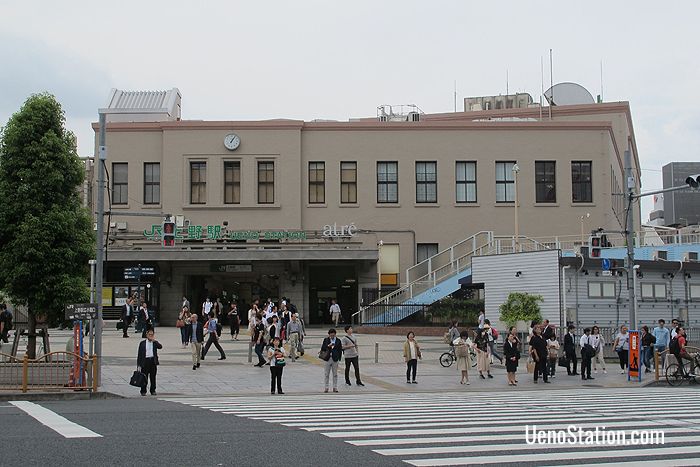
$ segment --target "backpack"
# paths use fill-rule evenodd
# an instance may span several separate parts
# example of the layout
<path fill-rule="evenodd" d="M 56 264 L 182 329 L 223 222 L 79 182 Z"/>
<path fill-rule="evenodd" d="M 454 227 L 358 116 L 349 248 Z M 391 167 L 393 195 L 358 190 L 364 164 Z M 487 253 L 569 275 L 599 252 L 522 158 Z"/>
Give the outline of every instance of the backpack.
<path fill-rule="evenodd" d="M 670 353 L 675 354 L 679 353 L 680 351 L 680 347 L 678 339 L 678 335 L 672 339 L 670 343 L 669 348 Z"/>
<path fill-rule="evenodd" d="M 455 353 L 456 357 L 468 357 L 469 355 L 469 350 L 467 345 L 465 344 L 460 344 L 455 346 Z"/>
<path fill-rule="evenodd" d="M 452 342 L 450 336 L 451 338 L 451 334 L 449 330 L 443 334 L 443 342 L 446 344 L 451 344 Z"/>
<path fill-rule="evenodd" d="M 499 334 L 496 328 L 491 328 L 492 332 L 492 337 L 493 335 L 494 340 L 497 340 L 499 336 Z"/>

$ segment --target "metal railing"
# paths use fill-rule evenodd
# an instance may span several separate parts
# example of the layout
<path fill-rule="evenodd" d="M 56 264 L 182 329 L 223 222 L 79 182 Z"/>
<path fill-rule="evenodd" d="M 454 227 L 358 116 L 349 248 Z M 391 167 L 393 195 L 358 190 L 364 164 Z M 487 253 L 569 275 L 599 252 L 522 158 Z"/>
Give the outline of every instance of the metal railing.
<path fill-rule="evenodd" d="M 31 390 L 59 390 L 64 389 L 97 391 L 97 380 L 96 373 L 97 369 L 96 356 L 88 357 L 82 357 L 78 354 L 62 351 L 45 354 L 35 359 L 31 359 L 26 355 L 21 359 L 5 354 L 0 353 L 0 389 L 9 390 L 20 390 L 24 392 Z"/>

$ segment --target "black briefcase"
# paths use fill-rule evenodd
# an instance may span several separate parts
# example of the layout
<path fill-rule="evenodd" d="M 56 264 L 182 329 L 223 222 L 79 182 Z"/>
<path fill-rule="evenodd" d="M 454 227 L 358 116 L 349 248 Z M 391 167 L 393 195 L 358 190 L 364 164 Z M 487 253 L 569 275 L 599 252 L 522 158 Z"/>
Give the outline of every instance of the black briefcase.
<path fill-rule="evenodd" d="M 123 329 L 124 327 L 124 322 L 122 321 L 118 321 L 116 324 L 116 329 L 119 330 Z"/>
<path fill-rule="evenodd" d="M 136 370 L 133 374 L 130 380 L 129 384 L 132 386 L 138 387 L 140 388 L 146 385 L 146 375 L 140 371 Z"/>

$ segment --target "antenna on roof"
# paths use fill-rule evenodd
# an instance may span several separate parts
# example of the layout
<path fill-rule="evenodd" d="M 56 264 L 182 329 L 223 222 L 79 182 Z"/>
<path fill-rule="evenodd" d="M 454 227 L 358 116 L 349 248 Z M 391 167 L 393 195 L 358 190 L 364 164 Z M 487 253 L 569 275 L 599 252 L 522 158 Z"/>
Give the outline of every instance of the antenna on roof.
<path fill-rule="evenodd" d="M 541 55 L 541 92 L 539 98 L 540 118 L 541 121 L 542 119 L 542 99 L 544 92 L 544 87 L 543 66 L 543 58 Z"/>
<path fill-rule="evenodd" d="M 599 103 L 603 103 L 603 61 L 601 58 L 600 63 L 600 90 Z"/>
<path fill-rule="evenodd" d="M 454 111 L 456 114 L 457 110 L 457 89 L 456 80 L 454 80 Z"/>
<path fill-rule="evenodd" d="M 549 51 L 550 59 L 550 89 L 553 89 L 553 64 L 552 55 L 552 51 L 551 47 Z M 549 107 L 549 118 L 551 121 L 552 117 L 552 102 L 554 102 L 554 94 L 552 90 L 552 92 L 551 101 Z"/>
<path fill-rule="evenodd" d="M 509 94 L 509 78 L 508 69 L 506 69 L 506 96 L 510 95 Z"/>

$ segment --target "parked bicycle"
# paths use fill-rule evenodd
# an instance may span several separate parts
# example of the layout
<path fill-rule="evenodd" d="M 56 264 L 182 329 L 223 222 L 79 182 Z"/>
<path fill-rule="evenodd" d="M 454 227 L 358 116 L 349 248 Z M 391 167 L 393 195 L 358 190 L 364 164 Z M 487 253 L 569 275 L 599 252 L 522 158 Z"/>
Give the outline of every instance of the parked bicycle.
<path fill-rule="evenodd" d="M 670 386 L 678 386 L 686 381 L 690 384 L 696 383 L 700 383 L 700 353 L 695 353 L 692 361 L 684 362 L 683 370 L 682 372 L 679 363 L 671 363 L 667 365 L 665 376 L 667 381 Z M 667 356 L 668 359 L 671 356 Z"/>
<path fill-rule="evenodd" d="M 455 354 L 454 347 L 451 347 L 450 350 L 440 355 L 439 361 L 442 366 L 446 368 L 451 366 L 455 362 L 457 358 Z M 471 347 L 469 350 L 469 356 L 471 363 L 471 367 L 476 367 L 477 363 L 476 358 L 476 352 Z"/>

